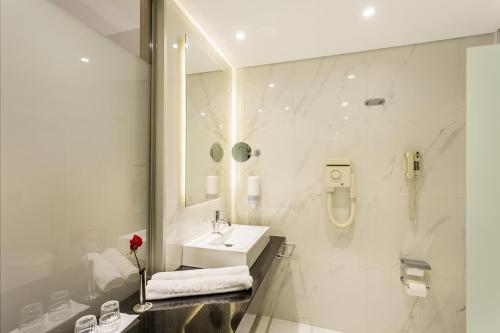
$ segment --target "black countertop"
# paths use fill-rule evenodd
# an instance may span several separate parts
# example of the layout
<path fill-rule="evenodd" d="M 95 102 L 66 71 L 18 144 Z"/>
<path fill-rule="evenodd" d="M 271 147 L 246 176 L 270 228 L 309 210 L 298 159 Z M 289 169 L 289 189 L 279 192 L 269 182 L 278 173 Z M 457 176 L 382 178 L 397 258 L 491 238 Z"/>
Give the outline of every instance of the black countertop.
<path fill-rule="evenodd" d="M 211 295 L 186 297 L 164 300 L 152 301 L 153 307 L 148 311 L 140 315 L 124 332 L 129 333 L 153 333 L 157 332 L 172 333 L 190 333 L 198 332 L 209 333 L 213 332 L 222 333 L 234 332 L 259 288 L 269 269 L 285 240 L 284 237 L 271 236 L 270 241 L 266 247 L 250 269 L 250 273 L 253 278 L 253 285 L 251 290 Z M 138 294 L 134 294 L 121 303 L 121 310 L 126 313 L 133 314 L 132 308 L 138 301 Z M 183 267 L 179 269 L 195 269 L 190 267 Z"/>

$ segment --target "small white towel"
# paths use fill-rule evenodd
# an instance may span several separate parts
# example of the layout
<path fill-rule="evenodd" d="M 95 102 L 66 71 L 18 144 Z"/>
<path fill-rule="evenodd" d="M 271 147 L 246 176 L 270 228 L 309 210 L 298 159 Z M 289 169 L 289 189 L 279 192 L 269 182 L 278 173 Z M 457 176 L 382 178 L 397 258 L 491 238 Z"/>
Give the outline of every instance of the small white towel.
<path fill-rule="evenodd" d="M 149 280 L 146 287 L 146 296 L 148 300 L 154 300 L 178 297 L 211 294 L 230 292 L 249 289 L 252 287 L 253 278 L 249 275 L 239 274 L 241 275 L 234 275 L 212 276 L 180 280 Z"/>
<path fill-rule="evenodd" d="M 115 267 L 120 273 L 123 278 L 128 281 L 138 281 L 139 277 L 138 268 L 131 263 L 128 259 L 115 248 L 109 248 L 103 252 L 102 255 L 105 259 L 115 266 Z"/>
<path fill-rule="evenodd" d="M 163 272 L 157 273 L 152 275 L 151 280 L 170 280 L 185 279 L 198 278 L 212 276 L 235 275 L 250 275 L 248 265 L 242 265 L 240 266 L 235 266 L 219 268 L 209 269 L 196 269 L 184 271 L 179 271 Z"/>
<path fill-rule="evenodd" d="M 93 267 L 94 279 L 96 283 L 101 290 L 106 292 L 112 290 L 110 289 L 121 287 L 125 282 L 122 276 L 118 270 L 108 261 L 99 253 L 88 253 L 87 256 L 88 261 L 93 263 Z"/>

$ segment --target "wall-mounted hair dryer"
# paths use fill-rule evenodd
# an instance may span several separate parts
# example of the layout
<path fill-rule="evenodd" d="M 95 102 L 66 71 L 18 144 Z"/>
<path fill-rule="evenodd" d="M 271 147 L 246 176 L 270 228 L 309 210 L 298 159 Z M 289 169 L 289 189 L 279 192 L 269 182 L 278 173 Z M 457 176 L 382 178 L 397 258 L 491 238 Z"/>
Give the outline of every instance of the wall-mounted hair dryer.
<path fill-rule="evenodd" d="M 327 210 L 330 221 L 336 228 L 348 228 L 354 221 L 356 207 L 355 204 L 356 199 L 354 175 L 351 172 L 351 161 L 346 159 L 340 160 L 331 160 L 326 163 L 325 170 L 325 190 L 327 193 Z M 338 222 L 333 215 L 332 208 L 333 210 L 333 196 L 336 188 L 350 188 L 350 214 L 346 222 L 342 223 Z"/>
<path fill-rule="evenodd" d="M 406 151 L 403 158 L 405 179 L 407 179 L 409 196 L 409 218 L 413 221 L 416 217 L 416 192 L 415 177 L 420 176 L 420 153 L 416 152 Z"/>

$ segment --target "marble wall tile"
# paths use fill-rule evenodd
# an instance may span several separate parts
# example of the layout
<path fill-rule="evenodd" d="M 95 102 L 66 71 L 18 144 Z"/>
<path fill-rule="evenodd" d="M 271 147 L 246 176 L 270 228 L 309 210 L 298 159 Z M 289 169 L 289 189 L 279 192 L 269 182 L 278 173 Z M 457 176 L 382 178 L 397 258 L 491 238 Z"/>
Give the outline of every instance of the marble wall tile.
<path fill-rule="evenodd" d="M 345 332 L 463 332 L 465 319 L 464 302 L 464 270 L 465 88 L 465 52 L 467 47 L 491 43 L 491 34 L 352 54 L 240 69 L 238 73 L 238 138 L 261 150 L 262 156 L 237 165 L 236 223 L 269 225 L 274 234 L 284 235 L 297 246 L 295 258 L 281 267 L 266 307 L 268 314 L 277 318 Z M 349 231 L 333 229 L 326 215 L 323 185 L 323 167 L 327 158 L 351 158 L 357 181 L 357 214 L 354 226 Z M 403 257 L 427 260 L 432 266 L 431 291 L 426 299 L 408 297 L 399 280 L 399 260 Z M 422 176 L 417 180 L 418 200 L 416 221 L 409 221 L 407 187 L 403 172 L 402 154 L 407 150 L 419 150 L 422 154 Z M 262 196 L 258 206 L 252 211 L 248 206 L 246 195 L 246 177 L 257 174 L 262 180 Z M 338 217 L 347 215 L 348 192 L 340 193 L 334 204 Z M 386 106 L 368 108 L 362 103 L 366 98 L 386 98 Z"/>

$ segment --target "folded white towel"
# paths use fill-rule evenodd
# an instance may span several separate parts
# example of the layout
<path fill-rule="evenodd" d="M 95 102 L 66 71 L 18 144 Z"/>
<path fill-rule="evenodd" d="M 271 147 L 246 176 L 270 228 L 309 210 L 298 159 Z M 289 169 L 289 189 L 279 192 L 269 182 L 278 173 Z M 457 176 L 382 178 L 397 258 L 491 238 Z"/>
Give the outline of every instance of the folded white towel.
<path fill-rule="evenodd" d="M 154 300 L 178 297 L 211 294 L 230 292 L 249 289 L 252 287 L 253 278 L 249 275 L 239 274 L 241 275 L 234 275 L 212 276 L 180 280 L 149 280 L 146 287 L 146 296 L 148 300 Z"/>
<path fill-rule="evenodd" d="M 99 253 L 88 253 L 87 256 L 88 261 L 92 263 L 93 267 L 94 279 L 96 283 L 101 290 L 106 292 L 114 288 L 121 287 L 125 282 L 119 271 L 108 261 Z"/>
<path fill-rule="evenodd" d="M 163 272 L 157 273 L 152 275 L 151 280 L 168 280 L 187 279 L 205 277 L 211 276 L 232 275 L 250 275 L 248 265 L 242 265 L 240 266 L 235 266 L 219 268 L 209 269 L 196 269 L 184 271 L 179 271 Z"/>
<path fill-rule="evenodd" d="M 139 277 L 138 268 L 131 263 L 128 259 L 115 248 L 109 248 L 103 252 L 102 255 L 105 259 L 114 265 L 124 279 L 130 281 L 138 281 Z"/>

